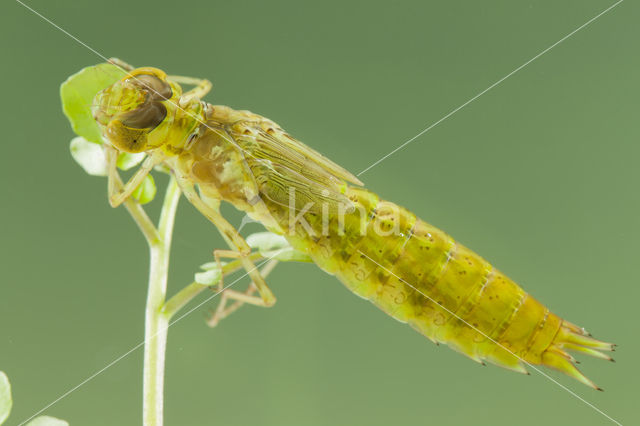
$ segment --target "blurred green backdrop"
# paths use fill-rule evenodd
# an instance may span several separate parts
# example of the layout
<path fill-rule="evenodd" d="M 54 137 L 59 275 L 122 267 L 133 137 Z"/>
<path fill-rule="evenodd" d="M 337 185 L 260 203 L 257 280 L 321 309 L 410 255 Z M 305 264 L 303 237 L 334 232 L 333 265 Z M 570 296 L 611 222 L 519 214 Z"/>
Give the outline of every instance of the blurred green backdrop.
<path fill-rule="evenodd" d="M 557 313 L 620 345 L 614 364 L 588 359 L 580 367 L 607 392 L 596 392 L 554 372 L 548 373 L 623 424 L 639 424 L 638 309 L 639 174 L 638 169 L 638 4 L 626 1 L 362 176 L 367 186 L 442 228 L 498 266 Z M 272 118 L 308 144 L 357 173 L 614 3 L 600 0 L 546 1 L 355 2 L 135 1 L 28 0 L 28 4 L 106 56 L 118 56 L 134 64 L 156 66 L 175 74 L 208 77 L 215 85 L 208 101 L 252 110 Z M 350 293 L 335 279 L 311 265 L 282 264 L 269 279 L 279 301 L 273 310 L 247 307 L 211 331 L 202 322 L 210 303 L 170 328 L 167 360 L 166 423 L 170 425 L 254 425 L 609 424 L 602 416 L 536 372 L 527 377 L 494 367 L 482 368 L 445 347 L 439 347 Z M 70 74 L 101 59 L 12 0 L 2 2 L 0 22 L 3 151 L 0 156 L 1 218 L 0 365 L 13 382 L 15 407 L 9 424 L 17 424 L 140 342 L 142 338 L 147 266 L 146 245 L 125 211 L 107 206 L 105 180 L 88 176 L 72 161 L 67 148 L 73 134 L 59 107 L 59 84 Z M 140 424 L 142 350 L 137 350 L 46 411 L 77 425 L 131 425 Z M 215 229 L 184 200 L 179 208 L 170 281 L 171 294 L 190 281 L 194 271 L 222 242 Z M 239 223 L 241 216 L 227 208 L 232 223 Z"/>

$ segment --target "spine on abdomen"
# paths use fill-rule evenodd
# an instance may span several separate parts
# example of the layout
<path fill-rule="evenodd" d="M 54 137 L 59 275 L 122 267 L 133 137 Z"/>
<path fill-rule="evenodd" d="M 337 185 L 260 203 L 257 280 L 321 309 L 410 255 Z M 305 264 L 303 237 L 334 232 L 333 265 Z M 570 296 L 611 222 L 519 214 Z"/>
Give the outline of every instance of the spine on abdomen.
<path fill-rule="evenodd" d="M 333 214 L 328 220 L 317 212 L 307 212 L 295 223 L 291 233 L 285 235 L 294 247 L 309 254 L 317 265 L 336 276 L 353 292 L 369 300 L 392 317 L 406 323 L 435 342 L 445 343 L 477 361 L 487 360 L 501 366 L 524 372 L 521 360 L 533 364 L 548 364 L 592 385 L 571 363 L 572 358 L 561 349 L 571 342 L 602 350 L 605 344 L 584 336 L 583 330 L 560 319 L 489 263 L 442 231 L 417 218 L 414 214 L 363 189 L 347 188 L 347 194 L 356 207 L 355 211 L 343 215 Z M 287 230 L 294 214 L 281 206 L 272 205 L 269 209 Z"/>

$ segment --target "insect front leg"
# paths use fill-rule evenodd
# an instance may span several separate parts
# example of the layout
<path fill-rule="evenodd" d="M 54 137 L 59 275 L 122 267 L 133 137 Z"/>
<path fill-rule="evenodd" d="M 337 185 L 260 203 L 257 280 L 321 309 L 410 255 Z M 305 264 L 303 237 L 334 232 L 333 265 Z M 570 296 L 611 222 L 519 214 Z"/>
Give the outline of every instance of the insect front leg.
<path fill-rule="evenodd" d="M 127 71 L 131 71 L 135 69 L 135 67 L 122 60 L 118 58 L 113 57 L 111 58 L 107 61 Z"/>
<path fill-rule="evenodd" d="M 217 205 L 213 206 L 205 202 L 196 191 L 192 183 L 175 173 L 179 185 L 186 198 L 206 217 L 216 226 L 225 240 L 232 250 L 225 251 L 226 255 L 240 259 L 246 272 L 250 276 L 260 295 L 260 302 L 255 303 L 261 306 L 270 307 L 275 304 L 276 299 L 272 292 L 266 284 L 262 276 L 251 260 L 248 256 L 251 252 L 251 249 L 244 239 L 232 225 L 222 216 Z"/>
<path fill-rule="evenodd" d="M 207 325 L 213 328 L 218 324 L 220 320 L 224 319 L 237 310 L 246 303 L 250 304 L 254 304 L 255 299 L 262 300 L 253 296 L 257 289 L 253 281 L 249 286 L 246 291 L 241 293 L 230 289 L 224 290 L 219 303 L 212 315 L 207 321 Z M 278 260 L 272 258 L 260 271 L 262 277 L 265 279 L 278 263 Z M 230 299 L 235 301 L 230 306 L 226 306 Z"/>
<path fill-rule="evenodd" d="M 110 146 L 105 145 L 108 167 L 108 196 L 110 205 L 115 208 L 124 202 L 142 182 L 147 175 L 154 167 L 162 162 L 164 156 L 158 151 L 157 151 L 148 156 L 140 167 L 124 186 L 117 170 L 117 160 L 118 154 L 117 150 Z"/>
<path fill-rule="evenodd" d="M 168 76 L 169 79 L 181 84 L 186 84 L 195 86 L 194 88 L 183 94 L 183 96 L 201 98 L 211 91 L 212 87 L 212 84 L 209 80 L 191 77 L 179 76 Z"/>

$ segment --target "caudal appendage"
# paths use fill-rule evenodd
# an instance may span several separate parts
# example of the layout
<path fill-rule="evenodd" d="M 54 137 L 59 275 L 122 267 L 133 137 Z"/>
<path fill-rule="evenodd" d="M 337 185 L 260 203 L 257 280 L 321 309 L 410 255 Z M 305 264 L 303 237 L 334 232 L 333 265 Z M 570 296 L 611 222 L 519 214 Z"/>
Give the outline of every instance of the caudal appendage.
<path fill-rule="evenodd" d="M 612 357 L 601 351 L 614 351 L 616 345 L 600 341 L 591 337 L 585 330 L 567 321 L 563 321 L 561 326 L 556 336 L 549 347 L 542 355 L 541 364 L 545 365 L 560 371 L 597 390 L 603 391 L 575 367 L 576 360 L 568 351 L 583 353 L 598 358 L 614 362 Z"/>

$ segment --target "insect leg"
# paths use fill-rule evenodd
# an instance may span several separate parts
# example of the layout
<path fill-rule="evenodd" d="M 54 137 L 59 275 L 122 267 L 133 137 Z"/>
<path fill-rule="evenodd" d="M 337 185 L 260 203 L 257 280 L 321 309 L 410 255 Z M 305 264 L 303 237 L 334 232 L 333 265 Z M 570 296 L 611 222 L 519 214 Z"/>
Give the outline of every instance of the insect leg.
<path fill-rule="evenodd" d="M 253 281 L 260 295 L 260 305 L 267 307 L 273 306 L 277 300 L 265 282 L 259 271 L 248 256 L 251 252 L 251 248 L 238 232 L 221 214 L 217 205 L 213 206 L 205 202 L 195 190 L 194 186 L 186 179 L 176 174 L 177 181 L 186 198 L 206 217 L 215 225 L 231 249 L 235 256 L 241 260 L 244 268 Z"/>
<path fill-rule="evenodd" d="M 223 265 L 222 266 L 221 258 L 240 259 L 243 255 L 239 252 L 231 250 L 225 250 L 217 249 L 213 251 L 214 258 L 220 271 Z M 217 287 L 218 291 L 222 291 L 224 288 L 224 274 L 222 274 L 218 282 Z"/>
<path fill-rule="evenodd" d="M 108 62 L 120 67 L 127 71 L 131 71 L 135 69 L 135 67 L 118 58 L 112 57 L 113 58 L 109 58 Z"/>
<path fill-rule="evenodd" d="M 181 76 L 168 76 L 169 79 L 181 84 L 186 84 L 195 86 L 194 88 L 183 94 L 183 96 L 194 96 L 198 98 L 204 97 L 212 88 L 212 84 L 209 80 L 197 78 Z"/>
<path fill-rule="evenodd" d="M 142 182 L 149 172 L 162 161 L 163 157 L 158 150 L 146 158 L 140 167 L 124 186 L 118 172 L 116 167 L 118 152 L 112 147 L 105 145 L 108 165 L 108 192 L 109 202 L 112 207 L 116 207 L 123 203 Z"/>
<path fill-rule="evenodd" d="M 224 319 L 237 310 L 246 303 L 254 304 L 255 297 L 252 296 L 257 290 L 257 288 L 253 282 L 249 286 L 246 291 L 241 293 L 228 289 L 223 292 L 220 302 L 213 313 L 210 319 L 206 320 L 209 327 L 214 327 L 218 324 L 220 320 Z M 272 258 L 260 271 L 262 277 L 265 279 L 278 263 L 278 260 Z M 229 306 L 226 305 L 229 300 L 234 300 L 234 303 Z"/>

